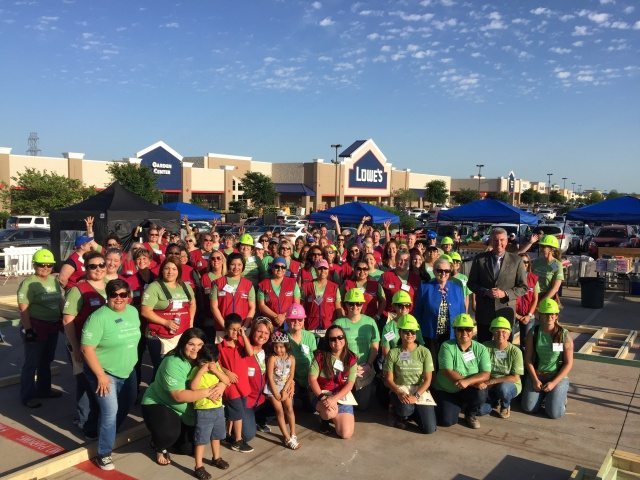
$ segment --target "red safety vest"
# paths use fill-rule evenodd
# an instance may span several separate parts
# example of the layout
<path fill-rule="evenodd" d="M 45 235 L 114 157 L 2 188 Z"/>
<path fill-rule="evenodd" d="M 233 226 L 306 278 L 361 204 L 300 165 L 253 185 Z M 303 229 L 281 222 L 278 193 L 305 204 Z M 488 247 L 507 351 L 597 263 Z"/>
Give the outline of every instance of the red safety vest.
<path fill-rule="evenodd" d="M 287 277 L 296 278 L 298 277 L 300 270 L 300 262 L 295 260 L 291 258 L 289 258 L 290 263 L 288 268 L 285 274 Z"/>
<path fill-rule="evenodd" d="M 189 253 L 191 264 L 198 272 L 202 274 L 207 270 L 209 257 L 204 257 L 200 249 L 197 249 L 190 252 Z"/>
<path fill-rule="evenodd" d="M 529 313 L 533 299 L 535 286 L 538 280 L 538 276 L 532 272 L 527 272 L 527 292 L 522 296 L 517 298 L 516 303 L 516 313 L 520 315 L 525 315 Z"/>
<path fill-rule="evenodd" d="M 126 280 L 131 290 L 132 294 L 132 300 L 131 304 L 139 310 L 141 303 L 141 299 L 143 295 L 147 285 L 154 281 L 157 277 L 154 273 L 150 271 L 150 280 L 147 284 L 141 276 L 137 270 L 134 275 L 126 278 Z"/>
<path fill-rule="evenodd" d="M 364 287 L 364 292 L 365 302 L 362 309 L 362 313 L 374 318 L 378 316 L 378 288 L 379 284 L 375 279 L 368 278 Z M 344 289 L 345 293 L 354 288 L 363 288 L 361 287 L 357 287 L 356 280 L 346 280 L 344 284 Z"/>
<path fill-rule="evenodd" d="M 135 275 L 137 271 L 137 267 L 135 261 L 125 254 L 122 259 L 121 270 L 121 274 L 126 277 L 130 277 Z"/>
<path fill-rule="evenodd" d="M 196 288 L 196 283 L 195 279 L 194 268 L 186 264 L 181 266 L 182 268 L 182 273 L 181 280 L 186 284 L 188 284 L 194 291 Z"/>
<path fill-rule="evenodd" d="M 217 288 L 218 294 L 218 308 L 223 318 L 230 313 L 236 313 L 240 315 L 243 321 L 248 317 L 249 307 L 248 299 L 250 291 L 253 286 L 250 280 L 246 279 L 245 277 L 241 277 L 238 286 L 233 294 L 224 290 L 225 285 L 227 285 L 227 277 L 224 276 L 214 281 Z"/>
<path fill-rule="evenodd" d="M 294 303 L 294 297 L 296 284 L 296 280 L 293 278 L 288 278 L 284 277 L 280 286 L 280 293 L 278 296 L 272 286 L 271 279 L 265 279 L 260 282 L 259 285 L 260 290 L 264 292 L 265 296 L 264 303 L 277 314 L 285 314 L 292 303 Z"/>
<path fill-rule="evenodd" d="M 299 270 L 299 274 L 300 284 L 308 283 L 313 282 L 314 279 L 312 274 L 311 269 L 303 268 Z"/>
<path fill-rule="evenodd" d="M 338 284 L 328 280 L 323 296 L 317 299 L 314 287 L 316 282 L 305 282 L 302 286 L 302 302 L 307 316 L 305 329 L 310 330 L 325 330 L 333 323 L 336 307 L 336 299 L 338 288 Z"/>
<path fill-rule="evenodd" d="M 153 312 L 163 318 L 172 320 L 176 318 L 180 318 L 180 325 L 178 329 L 175 333 L 171 333 L 170 329 L 162 325 L 148 321 L 148 329 L 151 335 L 164 338 L 172 338 L 181 334 L 189 328 L 191 322 L 189 309 L 191 297 L 186 286 L 181 285 L 187 297 L 187 301 L 182 301 L 176 302 L 172 299 L 169 291 L 161 280 L 160 285 L 165 287 L 163 290 L 169 302 L 167 308 L 162 310 L 153 308 Z"/>
<path fill-rule="evenodd" d="M 338 390 L 348 382 L 349 372 L 356 365 L 357 357 L 350 351 L 348 351 L 343 366 L 343 371 L 336 370 L 334 376 L 331 378 L 326 378 L 320 375 L 318 375 L 317 379 L 320 389 L 324 391 L 336 392 Z M 314 354 L 314 358 L 318 364 L 320 373 L 323 373 L 323 355 L 325 352 L 318 350 Z"/>
<path fill-rule="evenodd" d="M 77 252 L 74 252 L 67 258 L 73 262 L 75 269 L 73 273 L 69 277 L 67 284 L 65 288 L 67 291 L 71 288 L 77 285 L 80 280 L 84 278 L 86 272 L 84 263 L 81 257 Z"/>
<path fill-rule="evenodd" d="M 247 396 L 247 407 L 252 409 L 264 403 L 265 397 L 263 391 L 266 384 L 266 372 L 262 374 L 259 363 L 254 354 L 252 357 L 246 357 L 247 370 L 249 374 L 249 369 L 253 369 L 254 376 L 248 376 L 248 380 L 250 389 L 250 392 Z"/>
<path fill-rule="evenodd" d="M 403 283 L 394 270 L 390 270 L 383 273 L 380 278 L 380 284 L 382 285 L 386 300 L 385 313 L 387 314 L 393 311 L 391 302 L 394 294 L 402 289 Z M 415 292 L 419 290 L 421 281 L 419 275 L 412 272 L 409 275 L 407 284 L 408 288 L 408 292 L 412 300 L 412 306 L 411 311 L 412 313 L 415 306 Z"/>
<path fill-rule="evenodd" d="M 166 246 L 161 244 L 159 246 L 160 254 L 152 248 L 149 242 L 145 242 L 143 245 L 152 255 L 152 261 L 154 265 L 159 265 L 164 261 L 166 252 Z"/>
<path fill-rule="evenodd" d="M 78 341 L 81 338 L 83 326 L 90 315 L 95 311 L 106 303 L 106 299 L 89 283 L 86 281 L 80 281 L 76 286 L 80 292 L 82 297 L 82 307 L 76 316 L 73 321 Z"/>

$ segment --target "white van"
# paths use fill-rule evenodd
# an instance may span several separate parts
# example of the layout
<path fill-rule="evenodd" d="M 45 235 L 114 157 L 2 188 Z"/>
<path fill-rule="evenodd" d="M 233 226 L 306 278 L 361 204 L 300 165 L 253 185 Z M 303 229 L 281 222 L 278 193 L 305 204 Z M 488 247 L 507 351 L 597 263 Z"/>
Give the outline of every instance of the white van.
<path fill-rule="evenodd" d="M 30 227 L 31 228 L 37 228 L 50 229 L 49 217 L 28 215 L 15 215 L 8 218 L 6 225 L 6 229 L 17 229 Z"/>

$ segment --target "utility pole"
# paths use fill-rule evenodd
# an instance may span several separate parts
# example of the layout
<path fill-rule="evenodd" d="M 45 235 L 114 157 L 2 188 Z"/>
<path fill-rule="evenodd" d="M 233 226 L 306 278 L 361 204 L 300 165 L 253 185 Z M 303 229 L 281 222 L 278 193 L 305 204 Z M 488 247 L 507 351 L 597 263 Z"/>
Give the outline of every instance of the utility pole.
<path fill-rule="evenodd" d="M 338 165 L 339 167 L 338 149 L 342 147 L 342 145 L 340 144 L 332 144 L 331 147 L 335 149 L 335 158 L 331 162 L 336 166 L 335 171 L 335 205 L 333 206 L 338 206 L 339 199 L 338 192 L 339 185 L 338 178 Z"/>
<path fill-rule="evenodd" d="M 482 164 L 476 164 L 476 166 L 478 169 L 478 196 L 480 197 L 481 176 L 481 169 L 486 165 Z"/>

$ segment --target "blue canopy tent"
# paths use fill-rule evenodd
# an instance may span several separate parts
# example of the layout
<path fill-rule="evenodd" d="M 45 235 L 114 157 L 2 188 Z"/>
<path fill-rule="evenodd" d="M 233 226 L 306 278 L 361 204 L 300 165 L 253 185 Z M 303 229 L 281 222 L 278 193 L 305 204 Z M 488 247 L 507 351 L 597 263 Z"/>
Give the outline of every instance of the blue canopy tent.
<path fill-rule="evenodd" d="M 362 220 L 363 216 L 370 216 L 372 224 L 380 224 L 386 221 L 390 221 L 397 224 L 400 221 L 398 216 L 370 204 L 361 202 L 352 202 L 334 207 L 330 209 L 313 213 L 309 216 L 311 221 L 319 222 L 332 222 L 331 218 L 332 214 L 337 216 L 341 224 L 348 224 L 352 223 L 357 224 Z"/>
<path fill-rule="evenodd" d="M 602 201 L 598 203 L 573 210 L 567 213 L 566 219 L 587 222 L 606 222 L 626 224 L 640 224 L 640 199 L 630 196 L 629 195 Z"/>
<path fill-rule="evenodd" d="M 441 210 L 438 214 L 438 222 L 443 221 L 463 221 L 489 223 L 508 223 L 534 225 L 538 224 L 538 217 L 532 214 L 519 209 L 503 202 L 491 199 L 478 200 L 462 206 L 447 210 Z"/>
<path fill-rule="evenodd" d="M 189 220 L 218 220 L 222 217 L 220 214 L 210 211 L 192 204 L 181 202 L 170 202 L 162 205 L 162 207 L 169 210 L 180 212 L 181 219 L 187 216 Z"/>

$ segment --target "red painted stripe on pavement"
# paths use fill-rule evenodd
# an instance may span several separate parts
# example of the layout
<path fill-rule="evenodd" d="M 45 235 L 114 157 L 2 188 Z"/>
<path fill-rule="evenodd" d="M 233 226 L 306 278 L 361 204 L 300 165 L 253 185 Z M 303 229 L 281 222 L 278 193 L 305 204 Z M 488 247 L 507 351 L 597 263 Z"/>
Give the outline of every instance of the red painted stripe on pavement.
<path fill-rule="evenodd" d="M 94 476 L 106 480 L 137 480 L 136 478 L 128 475 L 117 470 L 106 471 L 101 469 L 91 460 L 87 460 L 75 466 L 76 468 Z"/>
<path fill-rule="evenodd" d="M 0 436 L 6 438 L 33 450 L 37 451 L 49 457 L 53 456 L 65 451 L 64 448 L 39 438 L 35 437 L 4 424 L 0 423 Z"/>

